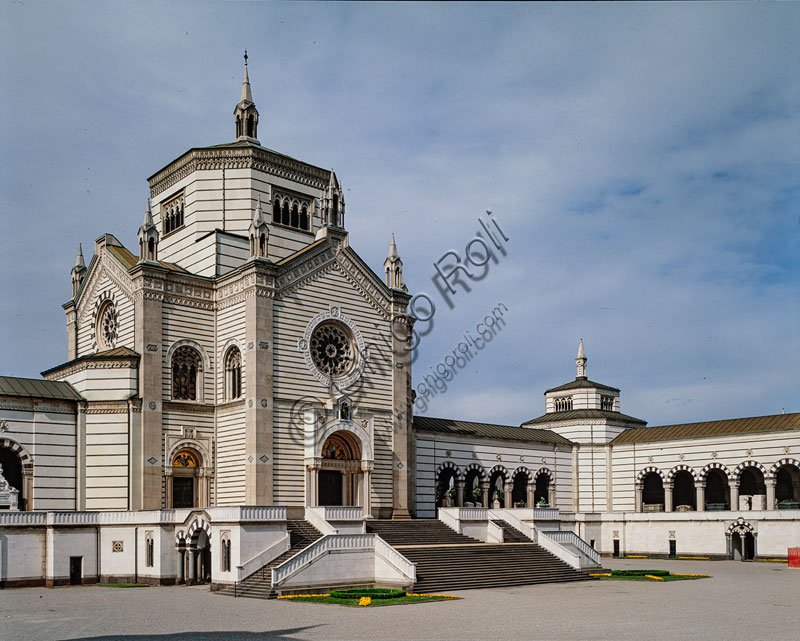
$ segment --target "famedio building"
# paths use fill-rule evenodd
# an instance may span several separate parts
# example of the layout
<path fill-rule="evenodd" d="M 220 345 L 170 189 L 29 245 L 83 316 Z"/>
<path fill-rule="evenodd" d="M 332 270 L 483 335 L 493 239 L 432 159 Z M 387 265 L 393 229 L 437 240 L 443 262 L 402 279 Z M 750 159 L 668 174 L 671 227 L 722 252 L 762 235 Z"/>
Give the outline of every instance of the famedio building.
<path fill-rule="evenodd" d="M 0 585 L 65 584 L 122 579 L 158 583 L 211 581 L 218 587 L 242 585 L 266 566 L 269 586 L 276 591 L 361 581 L 412 586 L 419 583 L 423 560 L 414 561 L 390 523 L 408 520 L 411 533 L 421 520 L 499 548 L 519 534 L 576 572 L 597 563 L 601 554 L 697 555 L 732 558 L 781 557 L 800 541 L 800 413 L 656 427 L 621 412 L 620 390 L 589 380 L 583 344 L 579 344 L 575 379 L 545 392 L 544 413 L 515 427 L 414 416 L 411 382 L 409 295 L 394 238 L 379 277 L 349 245 L 343 190 L 335 173 L 267 149 L 258 140 L 258 116 L 246 69 L 240 99 L 234 110 L 235 141 L 190 150 L 149 177 L 150 195 L 135 249 L 126 248 L 110 233 L 97 238 L 88 266 L 81 250 L 71 273 L 71 297 L 65 305 L 69 352 L 66 362 L 43 372 L 43 380 L 0 378 Z"/>

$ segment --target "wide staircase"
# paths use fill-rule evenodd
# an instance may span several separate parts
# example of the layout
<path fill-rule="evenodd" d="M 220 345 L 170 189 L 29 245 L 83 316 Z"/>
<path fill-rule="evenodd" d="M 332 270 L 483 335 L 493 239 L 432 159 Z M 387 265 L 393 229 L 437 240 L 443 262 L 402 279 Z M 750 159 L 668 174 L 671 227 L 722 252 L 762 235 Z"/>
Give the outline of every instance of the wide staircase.
<path fill-rule="evenodd" d="M 503 529 L 503 533 L 504 543 L 532 543 L 533 541 L 528 537 L 505 521 L 498 519 L 493 519 L 491 522 Z"/>
<path fill-rule="evenodd" d="M 416 582 L 413 589 L 417 592 L 435 593 L 450 590 L 476 589 L 584 580 L 589 578 L 587 574 L 574 569 L 536 544 L 502 520 L 496 523 L 503 528 L 507 543 L 488 544 L 457 533 L 440 521 L 432 519 L 393 520 L 376 520 L 368 522 L 367 531 L 376 533 L 416 565 Z"/>
<path fill-rule="evenodd" d="M 271 582 L 272 576 L 271 569 L 281 564 L 310 545 L 323 535 L 309 523 L 303 520 L 287 521 L 287 529 L 290 535 L 290 549 L 273 560 L 234 586 L 227 586 L 219 590 L 219 594 L 241 597 L 260 598 L 264 599 L 273 598 L 277 595 L 272 589 Z"/>

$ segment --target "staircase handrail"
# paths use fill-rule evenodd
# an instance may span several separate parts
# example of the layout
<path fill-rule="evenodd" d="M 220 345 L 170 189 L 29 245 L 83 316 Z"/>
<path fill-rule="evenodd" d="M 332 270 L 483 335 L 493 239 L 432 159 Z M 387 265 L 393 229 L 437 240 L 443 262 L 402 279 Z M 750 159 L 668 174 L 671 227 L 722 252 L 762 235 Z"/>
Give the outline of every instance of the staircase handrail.
<path fill-rule="evenodd" d="M 598 566 L 602 565 L 600 554 L 585 541 L 572 531 L 566 530 L 553 530 L 547 531 L 539 530 L 541 534 L 560 544 L 569 544 L 573 545 L 586 557 L 594 564 Z"/>
<path fill-rule="evenodd" d="M 321 533 L 324 535 L 333 535 L 338 534 L 338 530 L 326 520 L 326 507 L 305 507 L 305 520 Z"/>
<path fill-rule="evenodd" d="M 453 508 L 439 507 L 437 511 L 438 520 L 440 521 L 450 528 L 454 530 L 459 534 L 462 534 L 461 523 L 460 525 L 459 511 L 463 508 Z"/>
<path fill-rule="evenodd" d="M 272 568 L 272 586 L 277 587 L 284 583 L 294 575 L 320 557 L 332 551 L 363 549 L 374 549 L 374 534 L 326 534 L 298 553 L 280 565 Z"/>
<path fill-rule="evenodd" d="M 458 509 L 458 520 L 479 521 L 483 521 L 487 520 L 488 508 L 480 507 L 463 507 Z"/>
<path fill-rule="evenodd" d="M 548 552 L 577 570 L 582 569 L 580 555 L 566 548 L 559 542 L 548 536 L 548 532 L 537 530 L 537 543 Z"/>
<path fill-rule="evenodd" d="M 374 539 L 374 545 L 375 553 L 393 566 L 408 579 L 409 583 L 412 584 L 416 582 L 416 563 L 412 562 L 378 535 L 373 533 Z"/>
<path fill-rule="evenodd" d="M 328 521 L 364 521 L 364 508 L 360 506 L 324 506 L 323 511 L 324 519 Z"/>
<path fill-rule="evenodd" d="M 291 546 L 290 539 L 291 541 L 290 532 L 286 531 L 282 537 L 266 548 L 262 551 L 246 561 L 241 565 L 237 566 L 237 583 L 242 581 L 282 554 L 289 550 Z"/>
<path fill-rule="evenodd" d="M 534 542 L 536 542 L 536 529 L 532 524 L 521 520 L 514 510 L 504 509 L 493 509 L 489 511 L 489 518 L 504 521 Z"/>
<path fill-rule="evenodd" d="M 487 521 L 487 543 L 504 543 L 504 532 L 503 528 L 495 523 L 491 519 Z"/>

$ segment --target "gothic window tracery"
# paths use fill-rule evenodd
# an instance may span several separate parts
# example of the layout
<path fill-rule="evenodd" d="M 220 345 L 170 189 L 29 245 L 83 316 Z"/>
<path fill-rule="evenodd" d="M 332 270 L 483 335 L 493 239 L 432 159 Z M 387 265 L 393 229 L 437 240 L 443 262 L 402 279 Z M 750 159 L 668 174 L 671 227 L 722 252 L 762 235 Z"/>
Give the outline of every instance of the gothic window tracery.
<path fill-rule="evenodd" d="M 167 234 L 175 230 L 184 225 L 184 198 L 182 193 L 180 195 L 163 204 L 161 209 L 162 213 L 163 227 L 163 233 Z"/>
<path fill-rule="evenodd" d="M 571 396 L 566 396 L 568 397 L 563 397 L 554 399 L 555 411 L 569 411 L 573 409 L 573 402 Z"/>
<path fill-rule="evenodd" d="M 175 352 L 172 358 L 172 398 L 178 400 L 197 400 L 198 396 L 198 375 L 201 369 L 201 363 L 199 355 L 193 348 L 186 346 L 181 346 Z"/>
<path fill-rule="evenodd" d="M 242 394 L 242 366 L 241 351 L 234 346 L 229 349 L 225 359 L 226 396 L 226 400 L 234 400 L 240 398 Z"/>
<path fill-rule="evenodd" d="M 273 222 L 282 225 L 305 231 L 310 231 L 310 222 L 309 213 L 310 203 L 306 201 L 289 196 L 278 194 L 273 201 Z"/>
<path fill-rule="evenodd" d="M 601 398 L 601 410 L 613 411 L 614 403 L 614 398 L 611 396 L 602 395 Z"/>
<path fill-rule="evenodd" d="M 320 325 L 316 328 L 311 336 L 310 345 L 311 360 L 317 369 L 329 378 L 338 378 L 347 375 L 352 369 L 355 361 L 355 357 L 352 338 L 347 329 L 337 323 L 329 322 Z"/>

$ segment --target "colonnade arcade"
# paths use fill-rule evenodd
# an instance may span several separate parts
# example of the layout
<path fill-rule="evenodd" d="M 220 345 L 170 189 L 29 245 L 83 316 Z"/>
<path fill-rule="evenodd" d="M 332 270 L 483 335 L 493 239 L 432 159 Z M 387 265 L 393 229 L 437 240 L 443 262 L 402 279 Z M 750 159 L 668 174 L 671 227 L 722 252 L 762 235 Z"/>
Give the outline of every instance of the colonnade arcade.
<path fill-rule="evenodd" d="M 473 463 L 462 469 L 452 462 L 445 462 L 440 465 L 436 474 L 436 507 L 469 507 L 474 506 L 510 508 L 515 507 L 549 507 L 551 503 L 551 490 L 553 483 L 553 476 L 549 469 L 541 468 L 534 473 L 524 466 L 518 467 L 511 471 L 501 465 L 496 465 L 487 472 L 479 463 Z"/>
<path fill-rule="evenodd" d="M 15 441 L 7 438 L 0 438 L 0 465 L 2 469 L 0 473 L 10 488 L 17 492 L 9 492 L 9 497 L 12 493 L 17 501 L 17 505 L 7 505 L 11 510 L 32 510 L 33 484 L 33 459 L 23 446 Z M 6 507 L 0 504 L 0 508 Z"/>
<path fill-rule="evenodd" d="M 197 518 L 192 522 L 187 531 L 179 531 L 176 536 L 176 548 L 178 555 L 178 583 L 188 585 L 210 581 L 211 575 L 211 542 L 209 522 L 202 518 Z"/>
<path fill-rule="evenodd" d="M 750 460 L 741 463 L 732 471 L 719 462 L 709 463 L 698 472 L 686 465 L 678 465 L 666 474 L 656 467 L 650 466 L 641 470 L 636 479 L 636 512 L 689 511 L 800 509 L 800 460 L 786 458 L 778 461 L 768 469 L 758 461 Z"/>

